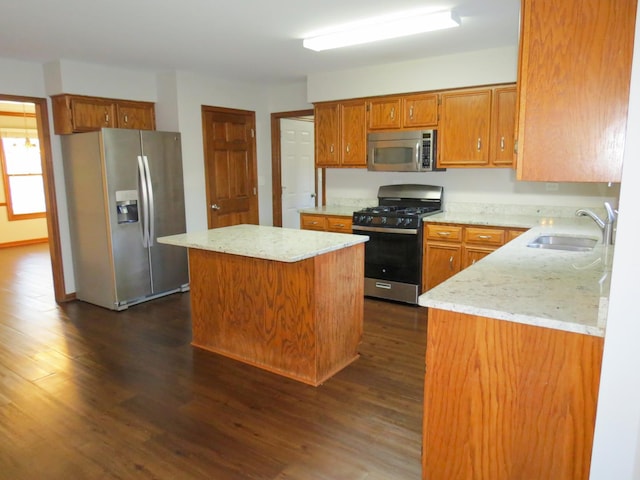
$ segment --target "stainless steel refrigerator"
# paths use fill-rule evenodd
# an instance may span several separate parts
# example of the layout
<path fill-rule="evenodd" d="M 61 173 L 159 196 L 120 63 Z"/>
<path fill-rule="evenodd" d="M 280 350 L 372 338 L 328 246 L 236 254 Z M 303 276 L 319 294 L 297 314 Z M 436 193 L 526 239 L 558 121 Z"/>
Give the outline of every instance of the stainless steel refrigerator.
<path fill-rule="evenodd" d="M 105 128 L 100 131 L 61 136 L 77 299 L 115 310 L 123 310 L 132 305 L 171 293 L 188 290 L 187 249 L 156 243 L 157 237 L 186 232 L 180 133 Z"/>

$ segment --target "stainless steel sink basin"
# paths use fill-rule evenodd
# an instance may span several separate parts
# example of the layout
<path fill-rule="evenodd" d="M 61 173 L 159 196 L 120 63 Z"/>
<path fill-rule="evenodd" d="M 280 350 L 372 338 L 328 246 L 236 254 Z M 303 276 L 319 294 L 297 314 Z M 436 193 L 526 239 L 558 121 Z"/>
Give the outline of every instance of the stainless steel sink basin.
<path fill-rule="evenodd" d="M 586 237 L 579 237 L 564 235 L 541 235 L 526 246 L 533 248 L 549 249 L 571 251 L 583 252 L 592 250 L 597 243 L 597 239 Z"/>

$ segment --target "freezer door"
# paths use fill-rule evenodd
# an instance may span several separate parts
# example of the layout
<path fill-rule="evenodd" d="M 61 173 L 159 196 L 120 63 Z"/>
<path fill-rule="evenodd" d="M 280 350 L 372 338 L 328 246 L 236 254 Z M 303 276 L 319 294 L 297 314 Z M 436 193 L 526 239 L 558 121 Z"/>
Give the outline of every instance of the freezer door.
<path fill-rule="evenodd" d="M 155 294 L 176 289 L 188 284 L 188 269 L 187 250 L 184 248 L 157 243 L 156 238 L 186 232 L 184 193 L 180 134 L 172 132 L 141 131 L 142 147 L 142 155 L 151 180 L 150 195 L 153 199 L 150 209 L 150 253 L 152 288 Z"/>
<path fill-rule="evenodd" d="M 129 303 L 138 298 L 152 294 L 148 249 L 143 245 L 144 203 L 144 190 L 142 189 L 138 158 L 141 154 L 140 133 L 136 130 L 114 129 L 102 129 L 105 168 L 107 181 L 107 200 L 111 231 L 111 235 L 117 303 L 122 304 Z"/>

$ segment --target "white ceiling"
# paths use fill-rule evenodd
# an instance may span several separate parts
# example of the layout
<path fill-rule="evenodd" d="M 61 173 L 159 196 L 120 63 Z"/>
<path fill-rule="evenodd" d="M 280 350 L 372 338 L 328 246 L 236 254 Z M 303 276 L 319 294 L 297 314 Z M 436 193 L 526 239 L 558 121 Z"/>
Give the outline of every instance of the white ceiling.
<path fill-rule="evenodd" d="M 472 50 L 517 45 L 520 0 L 191 0 L 112 0 L 99 2 L 84 0 L 16 0 L 3 3 L 0 18 L 0 57 L 45 63 L 62 59 L 91 63 L 157 70 L 186 70 L 232 79 L 265 82 L 301 80 L 308 74 L 443 55 Z M 388 13 L 432 6 L 455 9 L 463 23 L 459 28 L 331 51 L 313 52 L 302 47 L 302 38 L 310 33 L 333 26 Z"/>

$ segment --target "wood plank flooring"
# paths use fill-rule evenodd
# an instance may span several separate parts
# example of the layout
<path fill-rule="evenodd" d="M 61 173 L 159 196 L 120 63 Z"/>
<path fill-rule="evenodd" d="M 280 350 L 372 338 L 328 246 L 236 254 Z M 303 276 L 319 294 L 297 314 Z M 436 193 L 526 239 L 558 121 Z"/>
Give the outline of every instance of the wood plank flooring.
<path fill-rule="evenodd" d="M 113 312 L 78 301 L 58 306 L 54 300 L 47 244 L 0 249 L 0 263 L 3 273 L 0 282 L 0 479 L 182 479 L 419 480 L 426 323 L 426 309 L 366 299 L 364 333 L 360 359 L 319 387 L 314 388 L 190 346 L 189 294 L 177 294 L 133 307 L 123 312 Z"/>

